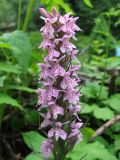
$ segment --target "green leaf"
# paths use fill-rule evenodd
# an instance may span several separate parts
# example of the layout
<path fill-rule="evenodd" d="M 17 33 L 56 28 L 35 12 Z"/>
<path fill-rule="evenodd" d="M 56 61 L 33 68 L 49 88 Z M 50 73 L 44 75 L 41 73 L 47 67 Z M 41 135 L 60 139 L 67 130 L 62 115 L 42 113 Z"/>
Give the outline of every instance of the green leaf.
<path fill-rule="evenodd" d="M 24 91 L 30 93 L 36 93 L 35 90 L 34 90 L 31 88 L 30 88 L 23 86 L 12 85 L 8 85 L 7 87 L 8 89 L 12 89 Z"/>
<path fill-rule="evenodd" d="M 82 143 L 87 143 L 90 138 L 95 132 L 92 128 L 86 127 L 85 127 L 82 132 L 82 133 L 84 137 L 84 139 Z"/>
<path fill-rule="evenodd" d="M 74 160 L 80 160 L 80 158 L 84 156 L 85 155 L 86 155 L 85 158 L 85 160 L 94 160 L 98 159 L 103 160 L 117 160 L 117 158 L 108 151 L 106 147 L 105 149 L 105 146 L 99 142 L 92 142 L 94 143 L 86 144 L 81 143 L 75 146 L 72 152 L 69 153 L 67 157 L 70 158 L 72 158 Z"/>
<path fill-rule="evenodd" d="M 93 109 L 92 105 L 86 104 L 84 102 L 84 107 L 83 108 L 80 112 L 81 114 L 85 114 L 90 113 L 94 110 Z"/>
<path fill-rule="evenodd" d="M 1 76 L 0 79 L 0 87 L 3 87 L 4 86 L 4 82 L 6 78 L 6 76 Z"/>
<path fill-rule="evenodd" d="M 16 108 L 18 108 L 22 110 L 23 110 L 22 106 L 19 104 L 17 100 L 13 98 L 6 94 L 0 94 L 0 104 L 8 104 Z"/>
<path fill-rule="evenodd" d="M 40 154 L 34 153 L 32 153 L 30 154 L 23 159 L 26 160 L 43 160 L 43 158 L 41 158 Z"/>
<path fill-rule="evenodd" d="M 40 146 L 43 141 L 44 139 L 45 141 L 45 138 L 39 134 L 40 133 L 33 131 L 28 132 L 22 133 L 23 138 L 27 146 L 34 151 L 38 153 L 40 152 Z"/>
<path fill-rule="evenodd" d="M 99 119 L 106 120 L 108 120 L 114 117 L 114 112 L 108 108 L 106 107 L 102 108 L 98 108 L 93 111 L 95 112 L 93 112 L 95 117 Z"/>
<path fill-rule="evenodd" d="M 114 147 L 115 151 L 116 151 L 120 150 L 120 135 L 115 135 Z"/>
<path fill-rule="evenodd" d="M 108 96 L 108 88 L 104 86 L 99 85 L 97 82 L 92 83 L 94 82 L 87 82 L 85 88 L 84 86 L 81 90 L 81 94 L 82 92 L 86 97 L 91 98 L 102 100 L 106 99 Z"/>
<path fill-rule="evenodd" d="M 35 124 L 39 122 L 39 116 L 40 116 L 38 112 L 35 112 L 37 111 L 33 109 L 33 111 L 30 107 L 30 109 L 26 109 L 26 114 L 24 116 L 24 120 L 27 125 L 30 124 Z"/>
<path fill-rule="evenodd" d="M 20 52 L 21 51 L 17 48 L 7 43 L 2 42 L 2 44 L 0 41 L 0 48 L 4 48 L 12 50 L 17 53 L 19 54 Z M 7 53 L 7 52 L 6 51 L 6 53 Z"/>
<path fill-rule="evenodd" d="M 83 93 L 86 97 L 88 97 L 88 98 L 95 98 L 96 96 L 95 96 L 95 91 L 94 91 L 95 89 L 94 89 L 94 86 L 92 84 L 88 83 L 87 81 L 86 86 L 81 89 L 81 93 Z M 93 87 L 92 87 L 93 86 Z M 93 88 L 93 89 L 92 89 Z"/>
<path fill-rule="evenodd" d="M 0 71 L 10 72 L 13 73 L 20 74 L 21 72 L 21 68 L 20 67 L 16 65 L 12 65 L 11 63 L 5 62 L 0 62 Z"/>
<path fill-rule="evenodd" d="M 93 6 L 91 2 L 91 0 L 83 0 L 85 4 L 89 7 L 93 8 Z"/>
<path fill-rule="evenodd" d="M 1 42 L 0 43 L 0 48 L 6 48 L 10 49 L 11 47 L 11 45 L 7 43 Z"/>
<path fill-rule="evenodd" d="M 7 33 L 3 34 L 2 38 L 3 37 L 5 41 L 5 42 L 13 46 L 13 47 L 18 48 L 19 52 L 19 54 L 15 51 L 14 50 L 12 51 L 13 55 L 17 58 L 18 61 L 20 66 L 21 66 L 24 71 L 26 71 L 27 70 L 31 59 L 32 51 L 32 47 L 28 37 L 27 34 L 21 31 L 15 31 L 11 33 Z"/>
<path fill-rule="evenodd" d="M 116 151 L 120 150 L 120 139 L 116 140 L 114 143 L 115 147 L 115 151 Z"/>
<path fill-rule="evenodd" d="M 115 69 L 120 69 L 120 57 L 111 57 L 113 58 L 108 58 L 107 63 L 107 68 L 108 70 Z"/>
<path fill-rule="evenodd" d="M 103 100 L 107 98 L 108 96 L 108 88 L 104 86 L 100 85 L 96 86 L 96 96 L 99 100 Z"/>
<path fill-rule="evenodd" d="M 113 95 L 105 101 L 104 102 L 104 103 L 109 105 L 110 107 L 116 111 L 120 112 L 120 94 L 115 94 Z"/>
<path fill-rule="evenodd" d="M 120 123 L 115 123 L 115 124 L 111 126 L 111 130 L 114 132 L 116 132 L 116 133 L 120 131 Z"/>
<path fill-rule="evenodd" d="M 41 1 L 42 4 L 46 4 L 47 6 L 47 11 L 51 12 L 52 7 L 55 6 L 58 11 L 59 11 L 61 7 L 67 12 L 73 12 L 74 13 L 70 7 L 68 3 L 66 3 L 62 0 L 57 1 L 55 0 L 50 1 L 52 0 L 41 0 Z"/>

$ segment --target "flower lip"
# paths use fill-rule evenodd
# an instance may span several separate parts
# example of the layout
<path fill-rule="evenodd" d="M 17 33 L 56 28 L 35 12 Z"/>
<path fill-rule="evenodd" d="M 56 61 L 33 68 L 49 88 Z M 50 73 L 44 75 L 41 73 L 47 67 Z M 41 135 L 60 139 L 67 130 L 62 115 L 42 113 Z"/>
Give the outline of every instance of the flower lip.
<path fill-rule="evenodd" d="M 62 123 L 60 122 L 56 122 L 55 126 L 58 128 L 61 128 L 62 127 Z"/>

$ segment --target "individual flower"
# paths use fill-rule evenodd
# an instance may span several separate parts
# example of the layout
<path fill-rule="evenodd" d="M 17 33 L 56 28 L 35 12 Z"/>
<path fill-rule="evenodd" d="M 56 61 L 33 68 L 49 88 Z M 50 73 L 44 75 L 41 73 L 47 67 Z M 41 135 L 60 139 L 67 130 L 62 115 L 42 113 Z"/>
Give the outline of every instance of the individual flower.
<path fill-rule="evenodd" d="M 38 89 L 37 91 L 39 96 L 38 104 L 42 106 L 43 107 L 45 107 L 47 103 L 47 94 L 46 90 L 42 89 Z"/>
<path fill-rule="evenodd" d="M 53 147 L 52 140 L 50 139 L 48 139 L 44 141 L 41 146 L 41 151 L 44 157 L 46 158 L 50 157 L 51 152 L 52 154 Z"/>
<path fill-rule="evenodd" d="M 41 128 L 46 128 L 47 126 L 52 125 L 51 116 L 51 114 L 49 112 L 43 116 L 44 120 L 41 124 L 40 127 Z"/>
<path fill-rule="evenodd" d="M 68 89 L 66 88 L 72 89 L 76 87 L 78 85 L 75 78 L 71 78 L 68 76 L 64 76 L 64 77 L 61 83 L 61 88 L 64 89 Z"/>
<path fill-rule="evenodd" d="M 82 141 L 82 138 L 81 133 L 79 129 L 82 127 L 83 123 L 79 122 L 75 123 L 77 122 L 74 120 L 71 125 L 71 131 L 69 135 L 68 136 L 69 139 L 73 137 L 78 136 L 76 137 L 80 140 L 81 139 Z"/>
<path fill-rule="evenodd" d="M 60 65 L 58 62 L 55 62 L 53 65 L 52 69 L 51 67 L 51 72 L 54 77 L 59 76 L 64 76 L 65 72 L 64 68 L 61 66 Z"/>
<path fill-rule="evenodd" d="M 50 42 L 50 39 L 47 39 L 50 37 L 45 37 L 45 38 L 39 47 L 40 48 L 49 49 L 50 48 L 54 48 L 54 44 L 51 40 Z"/>
<path fill-rule="evenodd" d="M 51 128 L 53 129 L 49 130 L 48 135 L 49 138 L 51 138 L 55 136 L 55 139 L 58 140 L 60 138 L 64 140 L 67 138 L 67 134 L 62 128 L 61 130 L 62 124 L 61 122 L 56 122 L 55 127 L 56 128 Z"/>
<path fill-rule="evenodd" d="M 66 100 L 68 100 L 70 104 L 72 104 L 76 105 L 78 103 L 79 99 L 79 95 L 76 89 L 70 89 L 68 88 L 65 92 L 64 98 L 64 102 Z"/>
<path fill-rule="evenodd" d="M 52 61 L 54 58 L 58 58 L 60 56 L 60 52 L 56 51 L 58 50 L 53 49 L 49 48 L 51 49 L 48 49 L 48 53 L 49 53 L 47 57 L 46 56 L 45 61 L 50 62 L 48 61 Z"/>
<path fill-rule="evenodd" d="M 50 24 L 52 23 L 46 23 L 46 25 L 40 29 L 41 33 L 42 31 L 44 36 L 49 38 L 50 39 L 54 38 L 54 29 L 52 25 Z"/>
<path fill-rule="evenodd" d="M 63 53 L 73 51 L 73 49 L 77 48 L 76 47 L 75 45 L 70 42 L 68 38 L 69 38 L 69 37 L 65 35 L 62 39 L 62 44 L 60 48 L 61 52 Z"/>
<path fill-rule="evenodd" d="M 52 76 L 50 72 L 50 69 L 51 65 L 47 64 L 38 64 L 41 69 L 40 80 L 42 79 L 46 80 L 44 79 L 49 79 L 47 78 Z"/>
<path fill-rule="evenodd" d="M 53 105 L 50 105 L 50 111 L 54 119 L 57 119 L 58 115 L 64 115 L 64 109 L 61 107 L 55 104 L 51 104 Z"/>
<path fill-rule="evenodd" d="M 71 105 L 70 104 L 69 109 L 72 115 L 76 115 L 80 112 L 81 108 L 81 106 L 79 105 Z"/>
<path fill-rule="evenodd" d="M 46 92 L 48 93 L 46 93 L 47 97 L 47 99 L 46 97 L 47 101 L 51 101 L 53 97 L 54 98 L 56 99 L 57 98 L 59 94 L 59 90 L 54 87 L 49 87 Z"/>

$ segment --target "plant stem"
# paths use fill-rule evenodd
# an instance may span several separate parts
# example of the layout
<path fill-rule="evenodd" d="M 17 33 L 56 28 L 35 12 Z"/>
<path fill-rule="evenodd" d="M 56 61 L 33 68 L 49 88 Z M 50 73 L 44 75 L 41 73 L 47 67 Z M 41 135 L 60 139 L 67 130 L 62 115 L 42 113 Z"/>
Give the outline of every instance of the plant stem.
<path fill-rule="evenodd" d="M 35 4 L 36 1 L 34 0 L 29 0 L 29 2 L 26 15 L 25 18 L 23 26 L 23 30 L 25 33 L 28 29 L 29 20 L 30 20 L 33 8 L 34 8 Z"/>
<path fill-rule="evenodd" d="M 108 69 L 107 68 L 107 61 L 109 50 L 109 45 L 108 47 L 109 41 L 109 37 L 107 37 L 106 42 L 106 54 L 105 65 L 105 69 Z M 101 84 L 98 95 L 99 99 L 100 98 L 102 89 L 104 85 L 105 76 L 106 72 L 106 70 L 105 70 L 103 76 Z"/>
<path fill-rule="evenodd" d="M 21 13 L 22 9 L 22 0 L 19 0 L 18 15 L 17 27 L 18 31 L 20 29 L 21 19 L 21 15 L 22 11 Z"/>

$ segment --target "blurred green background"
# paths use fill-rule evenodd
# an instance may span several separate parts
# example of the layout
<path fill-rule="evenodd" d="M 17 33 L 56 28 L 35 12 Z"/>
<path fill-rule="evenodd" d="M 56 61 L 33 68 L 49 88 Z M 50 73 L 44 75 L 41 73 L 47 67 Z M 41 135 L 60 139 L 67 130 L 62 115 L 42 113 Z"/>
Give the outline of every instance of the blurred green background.
<path fill-rule="evenodd" d="M 106 128 L 102 134 L 96 137 L 94 141 L 90 142 L 90 139 L 97 129 L 116 116 L 120 115 L 120 0 L 48 0 L 0 0 L 0 160 L 41 160 L 43 158 L 40 152 L 40 144 L 45 137 L 43 133 L 38 129 L 41 118 L 35 109 L 37 101 L 37 96 L 34 91 L 38 86 L 37 80 L 39 75 L 39 71 L 36 64 L 43 62 L 46 52 L 38 47 L 42 40 L 42 37 L 39 31 L 43 24 L 43 22 L 40 18 L 39 7 L 43 7 L 49 12 L 54 5 L 61 14 L 64 14 L 70 12 L 75 16 L 79 17 L 77 23 L 83 31 L 78 33 L 77 34 L 78 41 L 74 42 L 79 51 L 79 56 L 72 62 L 75 64 L 81 63 L 81 68 L 79 73 L 83 87 L 82 86 L 81 93 L 83 95 L 80 100 L 82 104 L 83 108 L 79 116 L 83 119 L 85 125 L 82 130 L 84 137 L 84 141 L 76 146 L 73 151 L 70 152 L 66 159 L 67 160 L 120 160 L 120 122 L 116 123 L 110 127 Z"/>

